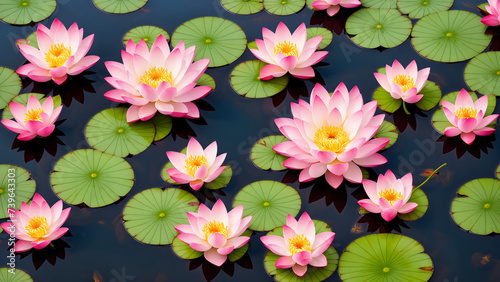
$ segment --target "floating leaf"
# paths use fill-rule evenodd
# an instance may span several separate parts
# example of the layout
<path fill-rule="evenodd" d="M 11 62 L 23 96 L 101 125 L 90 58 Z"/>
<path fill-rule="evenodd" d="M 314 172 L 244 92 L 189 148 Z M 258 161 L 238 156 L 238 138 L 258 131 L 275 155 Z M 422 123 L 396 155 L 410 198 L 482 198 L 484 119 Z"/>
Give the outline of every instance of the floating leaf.
<path fill-rule="evenodd" d="M 149 25 L 145 25 L 143 26 L 139 26 L 134 28 L 130 30 L 124 35 L 123 39 L 123 43 L 125 48 L 129 40 L 131 40 L 138 45 L 142 38 L 150 49 L 159 35 L 163 35 L 164 38 L 168 41 L 170 38 L 168 32 L 161 28 L 155 26 Z"/>
<path fill-rule="evenodd" d="M 186 48 L 195 45 L 196 49 L 195 60 L 206 58 L 210 59 L 209 67 L 216 67 L 226 65 L 231 63 L 238 59 L 245 51 L 247 42 L 246 35 L 240 27 L 231 21 L 217 17 L 200 17 L 188 21 L 179 26 L 174 32 L 172 36 L 172 46 L 177 45 L 180 41 L 184 41 Z"/>
<path fill-rule="evenodd" d="M 388 138 L 390 139 L 389 143 L 382 149 L 386 149 L 390 147 L 397 141 L 399 133 L 395 125 L 392 123 L 384 120 L 379 129 L 374 136 L 374 138 Z"/>
<path fill-rule="evenodd" d="M 261 69 L 267 64 L 259 60 L 251 60 L 249 61 L 243 62 L 236 66 L 231 73 L 230 81 L 233 88 L 239 95 L 249 98 L 263 98 L 272 96 L 278 93 L 284 89 L 288 83 L 288 75 L 286 75 L 268 80 L 261 80 L 259 76 Z"/>
<path fill-rule="evenodd" d="M 129 13 L 137 10 L 141 8 L 146 4 L 148 0 L 93 0 L 93 1 L 97 8 L 104 11 L 109 13 L 120 14 Z"/>
<path fill-rule="evenodd" d="M 397 5 L 400 11 L 405 14 L 408 14 L 410 18 L 418 19 L 422 17 L 435 12 L 439 12 L 448 10 L 453 4 L 454 0 L 423 0 L 425 1 L 419 0 L 398 0 Z"/>
<path fill-rule="evenodd" d="M 277 15 L 290 15 L 298 12 L 303 8 L 305 4 L 305 0 L 263 0 L 264 7 L 269 13 Z"/>
<path fill-rule="evenodd" d="M 309 27 L 311 28 L 307 28 L 307 40 L 317 36 L 323 36 L 322 40 L 317 49 L 321 50 L 327 47 L 332 41 L 333 37 L 333 33 L 329 30 L 325 28 L 321 27 Z"/>
<path fill-rule="evenodd" d="M 31 179 L 30 173 L 26 170 L 17 166 L 5 164 L 0 164 L 0 218 L 3 219 L 9 217 L 7 208 L 12 208 L 8 203 L 16 205 L 13 208 L 19 210 L 22 202 L 26 203 L 31 199 L 35 192 L 36 186 L 35 180 Z M 10 195 L 15 194 L 14 202 L 9 202 Z"/>
<path fill-rule="evenodd" d="M 56 6 L 56 0 L 4 0 L 0 2 L 0 20 L 12 24 L 19 25 L 23 25 L 28 24 L 32 22 L 38 22 L 43 20 L 50 16 L 55 10 Z"/>
<path fill-rule="evenodd" d="M 213 89 L 215 89 L 216 85 L 215 80 L 209 75 L 205 73 L 203 73 L 201 77 L 196 81 L 196 84 L 202 86 L 208 86 L 212 88 Z"/>
<path fill-rule="evenodd" d="M 256 13 L 262 10 L 263 8 L 263 0 L 221 0 L 221 3 L 224 8 L 230 12 L 237 14 L 243 15 L 247 15 Z"/>
<path fill-rule="evenodd" d="M 151 119 L 151 120 L 154 125 L 156 133 L 154 137 L 153 141 L 158 141 L 164 138 L 171 132 L 172 126 L 172 119 L 168 116 L 158 113 Z"/>
<path fill-rule="evenodd" d="M 499 165 L 496 170 L 496 173 L 495 173 L 498 179 L 500 179 L 500 165 Z"/>
<path fill-rule="evenodd" d="M 489 3 L 483 3 L 478 5 L 477 4 L 477 8 L 481 10 L 483 12 L 488 13 L 488 11 L 486 9 L 486 5 L 489 5 Z"/>
<path fill-rule="evenodd" d="M 313 6 L 312 8 L 312 3 L 316 1 L 317 0 L 306 0 L 306 6 L 311 10 L 316 11 L 317 9 L 316 10 Z"/>
<path fill-rule="evenodd" d="M 204 184 L 205 187 L 209 189 L 214 190 L 222 188 L 227 186 L 231 179 L 233 174 L 231 166 L 227 166 L 224 170 L 217 178 L 210 182 Z"/>
<path fill-rule="evenodd" d="M 90 149 L 81 149 L 68 153 L 58 160 L 50 176 L 50 180 L 53 190 L 57 196 L 67 203 L 73 205 L 85 204 L 90 207 L 101 207 L 116 202 L 130 191 L 134 183 L 134 173 L 130 164 L 123 159 L 114 155 Z"/>
<path fill-rule="evenodd" d="M 38 32 L 34 31 L 27 37 L 26 36 L 27 44 L 33 47 L 38 49 L 39 48 L 37 40 L 37 33 Z"/>
<path fill-rule="evenodd" d="M 16 96 L 10 101 L 12 102 L 16 102 L 26 107 L 30 96 L 32 95 L 39 100 L 42 105 L 47 98 L 46 96 L 44 99 L 45 94 L 35 93 L 24 93 Z M 2 114 L 2 119 L 12 119 L 14 118 L 10 109 L 10 105 L 7 105 L 4 110 Z M 54 108 L 59 107 L 61 104 L 61 98 L 58 94 L 57 96 L 53 97 Z"/>
<path fill-rule="evenodd" d="M 170 168 L 174 168 L 173 164 L 171 162 L 167 162 L 163 168 L 162 167 L 161 175 L 163 180 L 171 184 L 176 184 L 174 185 L 180 184 L 171 178 L 166 171 L 166 170 Z M 180 153 L 186 154 L 187 150 L 187 146 L 180 151 Z"/>
<path fill-rule="evenodd" d="M 243 205 L 244 209 L 243 218 L 252 214 L 253 217 L 248 229 L 259 231 L 265 231 L 270 230 L 285 223 L 288 213 L 295 217 L 298 213 L 301 206 L 301 198 L 297 191 L 292 187 L 276 181 L 265 180 L 252 183 L 242 188 L 234 198 L 233 207 Z"/>
<path fill-rule="evenodd" d="M 184 259 L 195 259 L 200 257 L 203 256 L 203 252 L 200 252 L 193 249 L 187 244 L 182 241 L 176 237 L 175 237 L 172 242 L 172 248 L 175 254 L 181 258 Z"/>
<path fill-rule="evenodd" d="M 123 223 L 129 234 L 139 241 L 147 244 L 162 245 L 171 244 L 178 233 L 174 228 L 177 224 L 188 224 L 186 212 L 197 212 L 198 205 L 192 205 L 192 203 L 199 203 L 195 196 L 186 191 L 175 188 L 150 188 L 139 193 L 133 196 L 126 205 L 123 211 Z"/>
<path fill-rule="evenodd" d="M 482 94 L 494 94 L 500 97 L 500 52 L 497 51 L 491 52 L 482 53 L 473 58 L 467 65 L 464 72 L 464 78 L 469 88 Z"/>
<path fill-rule="evenodd" d="M 238 260 L 245 255 L 245 254 L 248 250 L 249 246 L 249 242 L 241 247 L 232 251 L 228 256 L 229 261 L 234 262 Z M 250 230 L 246 230 L 240 235 L 249 237 L 254 233 Z"/>
<path fill-rule="evenodd" d="M 258 49 L 258 47 L 256 43 L 256 41 L 251 41 L 253 42 L 249 42 L 247 45 L 248 48 L 251 49 Z"/>
<path fill-rule="evenodd" d="M 361 4 L 365 7 L 372 8 L 390 8 L 394 9 L 397 8 L 397 0 L 360 0 Z"/>
<path fill-rule="evenodd" d="M 441 91 L 438 85 L 431 81 L 427 81 L 425 85 L 422 89 L 418 94 L 423 94 L 424 96 L 415 105 L 419 108 L 425 111 L 429 111 L 437 105 L 441 99 L 442 95 Z"/>
<path fill-rule="evenodd" d="M 390 94 L 390 93 L 380 86 L 375 91 L 372 99 L 377 101 L 377 107 L 378 107 L 382 110 L 387 112 L 392 113 L 399 109 L 400 108 L 402 104 L 402 100 L 400 99 L 394 99 Z"/>
<path fill-rule="evenodd" d="M 4 268 L 0 268 L 0 281 L 7 282 L 33 282 L 33 280 L 30 275 L 23 271 L 17 268 L 14 269 L 14 270 L 15 275 L 8 271 L 11 270 L 12 272 L 12 268 L 8 267 L 2 267 Z"/>
<path fill-rule="evenodd" d="M 9 103 L 20 91 L 22 86 L 20 78 L 14 70 L 4 67 L 0 67 L 0 110 L 5 108 Z"/>
<path fill-rule="evenodd" d="M 257 141 L 252 148 L 251 151 L 250 157 L 253 163 L 258 167 L 264 170 L 272 170 L 277 171 L 287 169 L 283 165 L 283 163 L 288 157 L 279 154 L 274 151 L 273 148 L 274 145 L 284 142 L 289 141 L 285 136 L 279 135 L 271 135 L 263 138 Z"/>
<path fill-rule="evenodd" d="M 398 213 L 398 217 L 401 219 L 407 221 L 411 221 L 416 220 L 422 217 L 426 212 L 428 208 L 428 199 L 426 195 L 421 189 L 416 189 L 418 190 L 414 191 L 408 201 L 409 202 L 413 202 L 418 204 L 418 205 L 412 212 L 405 214 Z"/>

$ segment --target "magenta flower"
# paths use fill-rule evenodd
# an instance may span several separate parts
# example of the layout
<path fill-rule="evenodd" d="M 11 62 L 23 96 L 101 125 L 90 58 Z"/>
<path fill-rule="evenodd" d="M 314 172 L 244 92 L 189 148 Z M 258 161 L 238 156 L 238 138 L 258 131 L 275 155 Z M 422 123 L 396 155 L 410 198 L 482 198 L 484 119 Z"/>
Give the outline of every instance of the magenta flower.
<path fill-rule="evenodd" d="M 9 106 L 15 121 L 13 120 L 5 119 L 1 120 L 2 124 L 12 131 L 19 134 L 17 138 L 20 140 L 25 141 L 31 140 L 37 136 L 43 137 L 47 137 L 54 131 L 55 127 L 54 123 L 57 119 L 62 109 L 62 105 L 54 109 L 53 99 L 50 95 L 41 106 L 40 102 L 31 94 L 26 107 L 16 102 L 11 102 Z"/>
<path fill-rule="evenodd" d="M 326 10 L 329 16 L 333 16 L 337 14 L 340 9 L 341 5 L 344 8 L 354 8 L 362 4 L 359 0 L 316 0 L 311 4 L 313 8 L 314 8 L 318 10 Z"/>
<path fill-rule="evenodd" d="M 388 222 L 395 218 L 398 213 L 406 214 L 414 210 L 419 205 L 408 201 L 411 196 L 413 187 L 412 182 L 412 174 L 408 173 L 400 179 L 396 179 L 395 175 L 389 169 L 385 175 L 379 175 L 377 182 L 372 181 L 367 179 L 363 180 L 363 186 L 369 198 L 369 199 L 358 200 L 358 204 L 370 212 L 375 213 L 380 213 L 383 219 Z"/>
<path fill-rule="evenodd" d="M 234 250 L 243 246 L 249 241 L 250 237 L 246 236 L 240 236 L 247 228 L 253 216 L 249 216 L 242 219 L 243 209 L 243 205 L 237 206 L 228 213 L 223 202 L 219 198 L 211 210 L 203 204 L 200 204 L 198 213 L 187 212 L 187 216 L 189 221 L 189 225 L 178 225 L 174 228 L 180 233 L 177 237 L 196 251 L 204 252 L 204 257 L 211 263 L 217 266 L 221 266 L 226 260 L 228 255 Z"/>
<path fill-rule="evenodd" d="M 483 96 L 474 102 L 473 101 L 469 93 L 463 88 L 459 93 L 454 104 L 444 100 L 442 102 L 443 110 L 448 120 L 452 126 L 445 128 L 445 136 L 452 137 L 459 135 L 464 142 L 469 145 L 473 143 L 476 135 L 485 136 L 492 134 L 496 129 L 487 126 L 498 118 L 498 114 L 493 114 L 485 117 L 484 115 L 488 106 L 488 96 Z"/>
<path fill-rule="evenodd" d="M 310 104 L 302 100 L 297 104 L 291 103 L 293 118 L 279 118 L 274 120 L 279 129 L 290 141 L 283 142 L 276 145 L 272 148 L 279 154 L 289 157 L 283 164 L 287 168 L 302 170 L 299 176 L 299 182 L 307 182 L 324 175 L 328 183 L 334 188 L 338 188 L 344 178 L 351 182 L 362 183 L 362 173 L 359 166 L 374 167 L 386 163 L 386 158 L 377 153 L 389 142 L 388 138 L 372 138 L 378 130 L 384 119 L 384 114 L 374 116 L 377 104 L 375 100 L 364 105 L 361 94 L 356 86 L 349 92 L 344 84 L 340 83 L 331 96 L 321 85 L 317 84 L 312 91 Z"/>
<path fill-rule="evenodd" d="M 39 24 L 37 30 L 37 40 L 39 49 L 25 44 L 18 44 L 20 50 L 23 55 L 30 63 L 21 66 L 17 71 L 19 75 L 28 77 L 33 80 L 39 82 L 45 82 L 52 80 L 57 84 L 61 84 L 65 82 L 68 75 L 77 75 L 94 65 L 99 60 L 99 56 L 85 56 L 89 50 L 92 44 L 94 36 L 93 34 L 83 39 L 83 29 L 79 29 L 77 24 L 75 23 L 67 30 L 63 24 L 56 18 L 49 29 L 42 24 Z"/>
<path fill-rule="evenodd" d="M 196 82 L 206 69 L 210 61 L 209 59 L 203 59 L 193 63 L 195 52 L 195 45 L 185 49 L 183 40 L 171 51 L 165 38 L 160 35 L 149 50 L 143 39 L 137 45 L 131 40 L 127 43 L 126 50 L 122 52 L 123 64 L 111 61 L 104 62 L 111 76 L 104 79 L 116 89 L 105 92 L 104 96 L 115 102 L 131 104 L 127 112 L 127 122 L 134 122 L 140 119 L 144 121 L 153 117 L 157 111 L 162 114 L 176 117 L 199 118 L 199 111 L 197 107 L 192 101 L 203 98 L 212 88 L 208 86 L 196 86 Z"/>
<path fill-rule="evenodd" d="M 30 206 L 23 202 L 19 211 L 14 209 L 8 209 L 12 222 L 5 222 L 0 225 L 7 233 L 15 235 L 18 240 L 14 246 L 15 252 L 24 252 L 33 248 L 38 249 L 44 249 L 51 241 L 59 239 L 69 230 L 65 227 L 61 227 L 68 217 L 70 212 L 71 208 L 62 209 L 63 204 L 61 199 L 51 207 L 47 203 L 42 196 L 36 193 Z"/>
<path fill-rule="evenodd" d="M 401 99 L 407 103 L 417 103 L 423 96 L 422 94 L 418 94 L 425 85 L 431 68 L 426 68 L 418 71 L 417 65 L 415 61 L 413 61 L 405 68 L 395 59 L 392 66 L 386 65 L 386 75 L 379 73 L 374 73 L 375 77 L 381 86 L 388 92 L 389 92 L 394 99 Z"/>
<path fill-rule="evenodd" d="M 284 75 L 288 72 L 295 77 L 303 79 L 308 79 L 315 76 L 312 66 L 322 60 L 328 53 L 327 51 L 315 51 L 321 42 L 323 36 L 317 36 L 307 40 L 307 31 L 304 22 L 291 34 L 287 26 L 281 21 L 274 33 L 267 28 L 263 28 L 263 40 L 256 39 L 257 49 L 249 49 L 258 59 L 269 64 L 262 68 L 260 75 L 260 79 L 264 80 L 268 80 L 274 77 L 280 77 Z"/>
<path fill-rule="evenodd" d="M 327 260 L 325 255 L 323 254 L 333 241 L 335 234 L 334 232 L 324 232 L 316 234 L 314 223 L 305 211 L 298 221 L 289 214 L 287 218 L 286 223 L 283 227 L 283 237 L 272 235 L 263 236 L 260 238 L 264 245 L 271 251 L 281 257 L 276 261 L 275 266 L 278 268 L 288 268 L 292 267 L 293 272 L 301 278 L 307 271 L 307 265 L 318 267 L 323 267 L 327 266 Z"/>
<path fill-rule="evenodd" d="M 499 0 L 488 0 L 489 5 L 486 5 L 485 7 L 487 11 L 490 15 L 484 16 L 481 20 L 482 23 L 489 26 L 496 26 L 500 25 L 500 14 L 499 16 L 500 5 Z"/>
<path fill-rule="evenodd" d="M 174 168 L 170 168 L 166 171 L 172 179 L 182 184 L 189 184 L 195 191 L 201 188 L 205 182 L 210 182 L 217 178 L 224 170 L 226 166 L 221 166 L 226 157 L 226 153 L 217 156 L 217 145 L 216 141 L 213 142 L 204 150 L 200 144 L 195 138 L 191 138 L 187 147 L 187 154 L 171 151 L 166 152 L 167 155 Z"/>

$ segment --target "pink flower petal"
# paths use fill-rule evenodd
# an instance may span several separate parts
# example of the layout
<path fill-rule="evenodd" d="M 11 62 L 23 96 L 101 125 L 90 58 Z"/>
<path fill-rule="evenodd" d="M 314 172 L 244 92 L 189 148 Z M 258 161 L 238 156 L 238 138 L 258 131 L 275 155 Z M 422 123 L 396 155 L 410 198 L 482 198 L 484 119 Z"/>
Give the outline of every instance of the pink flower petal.
<path fill-rule="evenodd" d="M 284 269 L 288 268 L 293 267 L 296 263 L 292 258 L 291 256 L 282 256 L 276 261 L 275 266 L 275 267 Z"/>
<path fill-rule="evenodd" d="M 227 257 L 226 255 L 222 255 L 218 253 L 216 249 L 213 248 L 209 250 L 204 252 L 204 256 L 206 260 L 213 264 L 217 266 L 221 266 L 226 261 Z"/>

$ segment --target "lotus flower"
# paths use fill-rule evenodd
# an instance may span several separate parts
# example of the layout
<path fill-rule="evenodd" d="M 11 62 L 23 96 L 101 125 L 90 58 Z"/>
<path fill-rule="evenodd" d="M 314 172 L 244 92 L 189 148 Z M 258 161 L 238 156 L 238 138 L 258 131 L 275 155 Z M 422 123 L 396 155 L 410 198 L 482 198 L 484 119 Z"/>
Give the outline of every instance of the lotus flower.
<path fill-rule="evenodd" d="M 384 114 L 374 116 L 377 104 L 375 100 L 364 105 L 361 94 L 356 86 L 349 92 L 344 84 L 340 83 L 331 96 L 321 85 L 317 84 L 312 91 L 309 104 L 303 100 L 299 100 L 299 104 L 291 103 L 293 118 L 279 118 L 274 120 L 279 129 L 290 141 L 283 142 L 276 145 L 272 148 L 279 154 L 289 157 L 283 164 L 287 168 L 302 170 L 299 176 L 299 182 L 307 182 L 324 175 L 327 181 L 333 188 L 337 188 L 342 182 L 344 178 L 351 182 L 362 183 L 362 173 L 359 166 L 370 167 L 378 166 L 387 162 L 385 158 L 377 152 L 389 142 L 389 138 L 381 138 L 371 139 L 378 130 L 384 119 Z"/>
<path fill-rule="evenodd" d="M 476 135 L 485 136 L 492 134 L 496 129 L 487 126 L 489 125 L 498 118 L 498 114 L 494 114 L 484 117 L 488 104 L 488 96 L 483 96 L 474 102 L 473 101 L 469 93 L 463 88 L 459 93 L 454 104 L 444 100 L 442 102 L 443 110 L 448 120 L 452 126 L 445 129 L 445 136 L 452 137 L 459 135 L 464 142 L 469 145 L 473 143 Z"/>
<path fill-rule="evenodd" d="M 418 205 L 415 203 L 408 201 L 411 196 L 413 187 L 412 182 L 412 174 L 408 173 L 400 179 L 396 178 L 392 171 L 388 170 L 385 175 L 379 175 L 377 182 L 372 181 L 367 179 L 363 180 L 363 186 L 369 198 L 369 199 L 358 200 L 358 204 L 370 212 L 375 213 L 380 213 L 383 219 L 388 222 L 395 218 L 398 213 L 406 214 L 414 210 Z"/>
<path fill-rule="evenodd" d="M 482 23 L 489 26 L 496 26 L 500 25 L 500 16 L 499 12 L 500 8 L 500 2 L 497 0 L 488 0 L 489 5 L 486 5 L 485 8 L 490 15 L 484 16 L 481 20 Z"/>
<path fill-rule="evenodd" d="M 33 248 L 38 249 L 42 249 L 49 245 L 51 241 L 59 239 L 69 230 L 65 227 L 61 227 L 68 217 L 70 212 L 71 208 L 62 209 L 63 204 L 61 199 L 51 207 L 47 203 L 42 196 L 36 193 L 30 205 L 22 202 L 20 211 L 8 208 L 10 218 L 12 222 L 5 222 L 0 225 L 5 231 L 19 239 L 15 244 L 14 248 L 15 252 L 24 252 Z"/>
<path fill-rule="evenodd" d="M 30 63 L 21 66 L 17 71 L 19 75 L 28 77 L 33 80 L 39 82 L 45 82 L 52 80 L 57 84 L 61 84 L 65 82 L 68 75 L 77 75 L 94 65 L 99 60 L 99 56 L 85 56 L 89 50 L 92 44 L 94 35 L 93 34 L 83 39 L 83 29 L 79 29 L 77 24 L 75 23 L 67 30 L 63 24 L 56 18 L 49 29 L 42 24 L 39 24 L 37 30 L 37 40 L 39 49 L 25 44 L 18 44 L 21 52 Z"/>
<path fill-rule="evenodd" d="M 298 221 L 290 215 L 287 216 L 286 224 L 283 227 L 283 237 L 275 235 L 268 235 L 260 238 L 264 245 L 271 251 L 281 257 L 276 261 L 275 266 L 278 268 L 288 268 L 292 267 L 293 272 L 301 278 L 307 271 L 307 265 L 318 267 L 323 267 L 327 266 L 327 260 L 324 254 L 323 254 L 333 241 L 335 234 L 334 232 L 324 232 L 316 234 L 314 223 L 305 211 Z"/>
<path fill-rule="evenodd" d="M 417 65 L 415 61 L 412 61 L 405 69 L 396 59 L 392 66 L 386 65 L 386 75 L 379 73 L 374 73 L 375 77 L 381 86 L 388 92 L 389 92 L 394 99 L 401 99 L 407 103 L 417 103 L 423 96 L 422 94 L 418 94 L 425 85 L 431 68 L 426 68 L 418 71 Z"/>
<path fill-rule="evenodd" d="M 217 143 L 214 141 L 204 150 L 200 144 L 196 139 L 191 138 L 188 144 L 186 154 L 170 151 L 166 153 L 170 161 L 174 166 L 174 168 L 170 168 L 166 171 L 172 179 L 182 184 L 186 184 L 189 183 L 192 189 L 196 190 L 200 189 L 205 182 L 210 182 L 217 178 L 224 170 L 226 166 L 221 166 L 226 156 L 226 153 L 220 155 L 216 157 L 217 153 Z"/>
<path fill-rule="evenodd" d="M 204 252 L 204 257 L 211 263 L 217 266 L 221 266 L 226 260 L 228 255 L 234 250 L 243 246 L 249 241 L 250 237 L 246 236 L 240 236 L 247 228 L 253 216 L 242 218 L 243 210 L 243 205 L 239 205 L 228 213 L 223 203 L 219 198 L 211 210 L 203 204 L 200 204 L 198 213 L 187 212 L 187 215 L 190 225 L 178 225 L 174 228 L 180 233 L 177 237 L 196 251 Z"/>
<path fill-rule="evenodd" d="M 107 82 L 116 88 L 103 94 L 109 99 L 119 103 L 131 103 L 127 113 L 127 122 L 134 122 L 140 119 L 144 121 L 153 117 L 157 111 L 162 114 L 176 117 L 199 118 L 199 110 L 192 101 L 202 98 L 212 89 L 208 86 L 196 86 L 196 82 L 205 71 L 210 61 L 209 59 L 203 59 L 193 63 L 195 52 L 195 45 L 186 49 L 182 40 L 171 52 L 166 40 L 161 34 L 155 41 L 150 50 L 143 39 L 137 45 L 130 39 L 127 44 L 126 50 L 122 52 L 123 64 L 111 61 L 104 62 L 112 77 L 105 77 Z"/>
<path fill-rule="evenodd" d="M 303 79 L 308 79 L 315 76 L 312 66 L 322 60 L 328 53 L 327 51 L 315 51 L 321 42 L 323 36 L 317 36 L 307 40 L 307 31 L 304 22 L 291 34 L 287 26 L 281 21 L 275 33 L 263 27 L 263 40 L 256 39 L 257 49 L 250 49 L 251 52 L 259 59 L 267 63 L 262 69 L 260 73 L 260 79 L 264 80 L 268 80 L 274 77 L 280 77 L 284 75 L 288 72 L 295 77 Z"/>
<path fill-rule="evenodd" d="M 54 123 L 57 119 L 62 109 L 62 105 L 54 109 L 53 99 L 49 95 L 42 106 L 35 96 L 31 95 L 27 103 L 27 107 L 15 102 L 10 102 L 9 106 L 13 116 L 14 116 L 15 120 L 3 119 L 2 124 L 12 131 L 21 134 L 16 137 L 20 140 L 25 141 L 31 140 L 37 136 L 43 137 L 47 137 L 54 131 L 55 127 Z"/>
<path fill-rule="evenodd" d="M 333 16 L 337 14 L 340 9 L 341 5 L 344 8 L 354 8 L 362 4 L 359 0 L 316 0 L 311 4 L 313 8 L 314 8 L 318 10 L 326 10 L 329 16 Z"/>

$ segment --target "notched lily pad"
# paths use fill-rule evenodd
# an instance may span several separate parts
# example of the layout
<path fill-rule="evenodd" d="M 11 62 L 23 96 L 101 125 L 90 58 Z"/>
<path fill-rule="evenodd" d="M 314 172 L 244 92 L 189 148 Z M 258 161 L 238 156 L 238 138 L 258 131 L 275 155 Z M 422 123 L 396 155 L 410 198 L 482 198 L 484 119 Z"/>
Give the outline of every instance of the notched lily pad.
<path fill-rule="evenodd" d="M 490 52 L 482 53 L 471 59 L 467 65 L 464 72 L 464 77 L 465 81 L 471 90 L 476 91 L 482 94 L 493 94 L 500 97 L 500 52 L 496 51 Z"/>
<path fill-rule="evenodd" d="M 18 74 L 14 70 L 4 67 L 0 67 L 0 110 L 5 108 L 9 103 L 20 91 L 22 86 L 21 84 L 21 80 Z"/>
<path fill-rule="evenodd" d="M 35 192 L 36 186 L 35 180 L 31 179 L 31 176 L 29 172 L 23 168 L 14 165 L 0 164 L 0 219 L 8 218 L 8 207 L 13 208 L 8 204 L 14 204 L 15 209 L 19 210 L 22 202 L 27 203 L 31 199 Z M 14 202 L 9 202 L 10 197 L 9 195 L 15 194 Z"/>
<path fill-rule="evenodd" d="M 431 13 L 445 11 L 452 7 L 454 0 L 398 0 L 397 5 L 400 11 L 405 14 L 408 14 L 410 18 L 418 19 Z"/>
<path fill-rule="evenodd" d="M 15 275 L 8 271 L 12 271 L 12 268 L 8 267 L 3 267 L 1 268 L 0 269 L 0 281 L 7 282 L 33 282 L 33 280 L 30 275 L 22 270 L 15 268 Z"/>
<path fill-rule="evenodd" d="M 398 214 L 398 217 L 403 220 L 410 221 L 416 220 L 422 217 L 426 212 L 429 204 L 428 199 L 425 193 L 421 189 L 417 189 L 417 190 L 413 192 L 408 202 L 413 202 L 418 204 L 418 205 L 412 212 L 405 214 Z"/>
<path fill-rule="evenodd" d="M 317 50 L 321 50 L 325 48 L 331 43 L 333 38 L 333 34 L 332 31 L 322 27 L 309 27 L 311 28 L 307 28 L 307 40 L 317 36 L 323 36 L 322 40 L 317 49 Z"/>
<path fill-rule="evenodd" d="M 288 158 L 277 153 L 273 150 L 273 146 L 280 143 L 284 142 L 289 141 L 285 136 L 279 135 L 271 135 L 263 138 L 257 141 L 254 145 L 251 150 L 250 157 L 253 163 L 258 167 L 264 170 L 270 170 L 277 171 L 287 169 L 283 166 L 283 162 Z"/>
<path fill-rule="evenodd" d="M 290 15 L 299 12 L 305 5 L 305 0 L 263 0 L 264 7 L 269 13 L 282 16 L 285 15 Z"/>
<path fill-rule="evenodd" d="M 288 83 L 289 77 L 286 75 L 268 80 L 261 80 L 259 77 L 261 69 L 267 64 L 259 60 L 251 60 L 249 61 L 243 62 L 236 66 L 231 73 L 230 81 L 233 88 L 239 95 L 249 98 L 263 98 L 272 96 L 278 93 L 284 89 Z"/>
<path fill-rule="evenodd" d="M 149 48 L 150 48 L 159 35 L 163 35 L 164 38 L 168 41 L 170 38 L 169 34 L 163 29 L 156 26 L 148 25 L 144 25 L 142 26 L 138 26 L 130 30 L 124 35 L 123 39 L 123 43 L 125 47 L 130 39 L 137 44 L 143 39 Z"/>
<path fill-rule="evenodd" d="M 362 6 L 369 8 L 382 8 L 393 9 L 397 8 L 397 0 L 360 0 Z"/>
<path fill-rule="evenodd" d="M 129 13 L 138 10 L 144 6 L 149 0 L 93 0 L 95 6 L 101 10 L 109 13 L 120 14 Z"/>
<path fill-rule="evenodd" d="M 263 8 L 263 0 L 221 0 L 221 3 L 224 8 L 230 12 L 236 14 L 245 15 L 254 14 L 261 11 Z"/>
<path fill-rule="evenodd" d="M 45 19 L 51 15 L 55 11 L 56 5 L 56 0 L 5 0 L 0 3 L 0 20 L 12 24 L 19 25 L 23 25 L 28 24 L 32 22 L 39 22 Z"/>
<path fill-rule="evenodd" d="M 399 134 L 399 133 L 395 125 L 392 123 L 384 120 L 379 129 L 374 136 L 374 138 L 388 138 L 390 139 L 389 143 L 382 149 L 386 149 L 392 146 L 397 141 Z"/>

